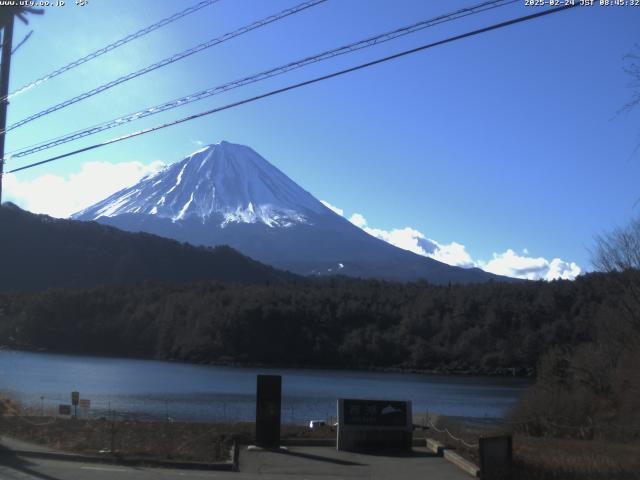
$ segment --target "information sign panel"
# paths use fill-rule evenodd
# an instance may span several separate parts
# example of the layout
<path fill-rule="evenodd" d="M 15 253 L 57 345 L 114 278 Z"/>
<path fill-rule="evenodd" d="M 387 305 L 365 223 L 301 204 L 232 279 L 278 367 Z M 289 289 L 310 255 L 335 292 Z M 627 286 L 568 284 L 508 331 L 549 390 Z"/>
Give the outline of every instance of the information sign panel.
<path fill-rule="evenodd" d="M 384 400 L 344 399 L 338 399 L 338 422 L 337 449 L 349 451 L 370 451 L 391 450 L 410 451 L 412 447 L 413 424 L 411 402 L 407 401 Z"/>
<path fill-rule="evenodd" d="M 60 404 L 58 408 L 58 411 L 59 415 L 71 415 L 71 405 Z"/>

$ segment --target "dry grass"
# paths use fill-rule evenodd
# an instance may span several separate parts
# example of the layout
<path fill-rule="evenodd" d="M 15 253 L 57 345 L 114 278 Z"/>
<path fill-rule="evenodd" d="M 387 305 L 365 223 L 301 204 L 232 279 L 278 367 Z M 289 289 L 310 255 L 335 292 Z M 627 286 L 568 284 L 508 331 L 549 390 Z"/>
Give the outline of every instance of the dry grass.
<path fill-rule="evenodd" d="M 579 440 L 516 436 L 514 440 L 514 448 L 515 478 L 526 480 L 542 479 L 583 480 L 615 480 L 640 479 L 640 443 L 617 443 L 595 440 Z"/>
<path fill-rule="evenodd" d="M 254 424 L 246 422 L 226 423 L 157 422 L 145 421 L 110 421 L 102 419 L 64 419 L 48 417 L 24 416 L 20 417 L 11 415 L 0 417 L 0 430 L 8 436 L 65 451 L 89 454 L 111 453 L 125 457 L 164 459 L 209 462 L 226 461 L 233 441 L 245 444 L 254 443 Z M 282 438 L 326 438 L 331 435 L 330 429 L 317 429 L 312 431 L 304 427 L 294 426 L 282 426 Z"/>
<path fill-rule="evenodd" d="M 235 436 L 232 432 L 243 431 L 237 425 L 224 426 L 200 424 L 145 422 L 68 419 L 61 419 L 46 417 L 29 417 L 5 416 L 0 419 L 0 429 L 8 436 L 65 451 L 89 454 L 107 454 L 112 453 L 125 457 L 148 458 L 212 462 L 228 460 L 228 452 Z"/>

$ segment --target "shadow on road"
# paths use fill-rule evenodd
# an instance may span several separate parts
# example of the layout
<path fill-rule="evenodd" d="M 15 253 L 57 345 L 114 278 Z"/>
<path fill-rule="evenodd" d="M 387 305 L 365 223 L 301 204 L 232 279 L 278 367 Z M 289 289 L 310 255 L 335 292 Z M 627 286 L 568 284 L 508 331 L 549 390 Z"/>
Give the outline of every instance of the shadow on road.
<path fill-rule="evenodd" d="M 348 466 L 367 466 L 365 464 L 344 460 L 323 456 L 306 453 L 289 451 L 278 450 L 274 450 L 274 453 L 302 458 L 319 461 Z"/>
<path fill-rule="evenodd" d="M 436 454 L 431 452 L 423 451 L 413 450 L 409 452 L 387 452 L 389 451 L 381 452 L 370 452 L 362 453 L 363 455 L 384 457 L 417 458 L 423 458 L 440 457 Z"/>
<path fill-rule="evenodd" d="M 8 468 L 29 475 L 34 478 L 44 480 L 61 480 L 57 478 L 28 468 L 34 464 L 16 455 L 12 450 L 0 445 L 0 466 Z"/>

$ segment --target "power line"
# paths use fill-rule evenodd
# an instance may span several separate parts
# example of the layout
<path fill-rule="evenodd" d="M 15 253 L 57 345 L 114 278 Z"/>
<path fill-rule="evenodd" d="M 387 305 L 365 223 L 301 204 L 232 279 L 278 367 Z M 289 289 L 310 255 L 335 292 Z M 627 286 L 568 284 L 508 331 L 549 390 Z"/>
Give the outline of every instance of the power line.
<path fill-rule="evenodd" d="M 25 36 L 13 49 L 11 52 L 12 55 L 16 53 L 16 52 L 20 47 L 26 43 L 33 33 L 33 30 L 30 30 Z"/>
<path fill-rule="evenodd" d="M 39 78 L 0 98 L 0 103 L 6 100 L 25 92 L 30 89 L 41 84 L 74 68 L 98 57 L 127 43 L 143 36 L 169 24 L 181 18 L 213 4 L 220 0 L 204 0 L 196 4 L 161 20 L 132 34 L 126 36 L 89 54 L 51 72 Z"/>
<path fill-rule="evenodd" d="M 301 4 L 242 27 L 234 31 L 195 46 L 136 71 L 123 76 L 39 112 L 21 120 L 9 126 L 6 131 L 12 130 L 32 121 L 100 93 L 120 84 L 138 77 L 155 70 L 173 63 L 206 49 L 214 46 L 258 28 L 262 27 L 327 1 L 328 0 L 307 0 Z M 0 134 L 5 133 L 0 130 Z"/>
<path fill-rule="evenodd" d="M 243 86 L 273 77 L 304 66 L 389 41 L 414 32 L 442 23 L 510 4 L 519 0 L 493 0 L 423 21 L 372 37 L 312 56 L 308 57 L 243 78 L 181 97 L 165 103 L 151 107 L 78 131 L 16 150 L 10 156 L 14 158 L 19 158 L 112 128 L 196 101 Z"/>
<path fill-rule="evenodd" d="M 527 21 L 579 6 L 578 4 L 568 4 L 495 24 L 438 41 L 411 49 L 352 67 L 274 90 L 255 96 L 185 117 L 166 123 L 134 132 L 99 143 L 59 155 L 8 171 L 7 173 L 14 173 L 102 147 L 159 130 L 222 111 L 233 108 L 282 93 L 333 78 L 416 53 L 425 50 L 466 38 Z"/>
<path fill-rule="evenodd" d="M 305 66 L 373 46 L 443 23 L 511 4 L 520 0 L 491 0 L 466 8 L 425 20 L 352 43 L 286 64 L 249 76 L 197 92 L 123 116 L 84 129 L 18 149 L 12 152 L 8 156 L 14 159 L 19 158 L 51 148 L 147 117 L 237 88 L 280 75 Z"/>

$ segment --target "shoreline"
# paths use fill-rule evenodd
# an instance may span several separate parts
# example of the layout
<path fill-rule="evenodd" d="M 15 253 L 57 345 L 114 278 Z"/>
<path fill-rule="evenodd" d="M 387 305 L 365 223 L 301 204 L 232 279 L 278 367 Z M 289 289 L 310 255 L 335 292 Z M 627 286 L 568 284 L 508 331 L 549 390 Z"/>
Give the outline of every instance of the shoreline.
<path fill-rule="evenodd" d="M 0 345 L 0 352 L 5 351 L 22 352 L 38 354 L 75 356 L 84 356 L 97 358 L 131 360 L 152 361 L 176 363 L 198 366 L 214 366 L 236 368 L 318 370 L 366 372 L 373 373 L 388 373 L 442 376 L 477 377 L 494 378 L 513 378 L 535 380 L 535 369 L 520 367 L 501 367 L 490 370 L 482 369 L 458 369 L 441 366 L 430 369 L 422 369 L 410 367 L 394 366 L 383 367 L 371 366 L 366 367 L 356 366 L 320 365 L 298 364 L 268 364 L 257 362 L 218 361 L 196 362 L 165 358 L 153 358 L 130 355 L 123 356 L 106 354 L 99 354 L 87 352 L 67 352 L 8 345 Z"/>

